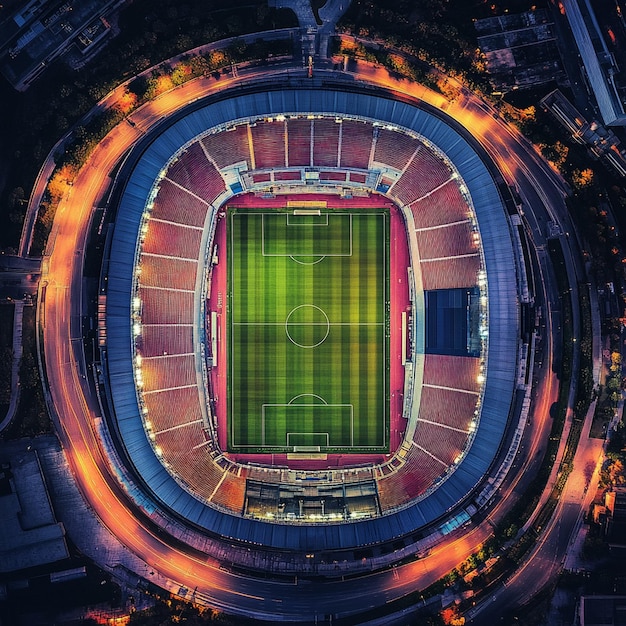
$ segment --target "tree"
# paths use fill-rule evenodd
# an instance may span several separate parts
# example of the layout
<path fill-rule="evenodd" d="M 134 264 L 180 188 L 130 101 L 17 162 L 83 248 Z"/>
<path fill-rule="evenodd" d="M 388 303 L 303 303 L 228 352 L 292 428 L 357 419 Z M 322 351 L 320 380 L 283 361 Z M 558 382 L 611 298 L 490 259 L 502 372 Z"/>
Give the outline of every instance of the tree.
<path fill-rule="evenodd" d="M 0 405 L 8 405 L 10 401 L 11 391 L 11 382 L 13 358 L 13 351 L 10 347 L 5 347 L 0 350 Z"/>
<path fill-rule="evenodd" d="M 593 170 L 589 168 L 583 169 L 574 169 L 572 173 L 572 180 L 574 187 L 578 190 L 591 185 L 594 181 L 594 174 Z"/>
<path fill-rule="evenodd" d="M 127 87 L 128 92 L 132 93 L 140 100 L 144 97 L 148 89 L 148 80 L 146 76 L 138 76 L 129 83 Z"/>
<path fill-rule="evenodd" d="M 611 481 L 614 485 L 619 485 L 625 482 L 624 470 L 624 466 L 623 462 L 619 458 L 612 463 L 609 469 L 609 477 Z"/>
<path fill-rule="evenodd" d="M 20 224 L 22 223 L 25 211 L 25 206 L 27 202 L 25 198 L 25 193 L 23 187 L 15 187 L 9 194 L 7 202 L 8 216 L 10 221 L 15 224 Z"/>
<path fill-rule="evenodd" d="M 608 381 L 607 384 L 607 389 L 611 392 L 616 392 L 621 389 L 620 388 L 621 386 L 620 381 L 617 377 L 613 376 L 611 376 Z"/>
<path fill-rule="evenodd" d="M 55 171 L 49 181 L 47 189 L 51 202 L 58 202 L 69 189 L 76 173 L 73 167 L 69 165 L 63 165 Z"/>
<path fill-rule="evenodd" d="M 180 85 L 192 78 L 192 66 L 188 63 L 181 62 L 172 70 L 171 77 L 172 83 L 176 86 Z"/>
<path fill-rule="evenodd" d="M 611 372 L 615 373 L 621 371 L 621 354 L 614 350 L 611 354 L 611 364 L 610 368 Z"/>
<path fill-rule="evenodd" d="M 453 606 L 442 610 L 441 615 L 442 620 L 444 624 L 451 626 L 463 626 L 465 623 L 465 618 L 459 615 L 458 607 Z"/>

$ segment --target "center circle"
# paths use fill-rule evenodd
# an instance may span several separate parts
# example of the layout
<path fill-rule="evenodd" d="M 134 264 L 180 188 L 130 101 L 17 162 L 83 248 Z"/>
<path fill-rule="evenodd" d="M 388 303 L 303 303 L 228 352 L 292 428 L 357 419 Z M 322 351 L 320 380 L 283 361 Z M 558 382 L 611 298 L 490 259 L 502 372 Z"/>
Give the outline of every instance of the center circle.
<path fill-rule="evenodd" d="M 291 310 L 286 319 L 285 324 L 285 329 L 287 336 L 292 343 L 301 348 L 313 348 L 318 346 L 325 341 L 329 334 L 330 328 L 330 324 L 329 319 L 325 312 L 318 306 L 310 304 L 304 304 L 298 306 Z"/>

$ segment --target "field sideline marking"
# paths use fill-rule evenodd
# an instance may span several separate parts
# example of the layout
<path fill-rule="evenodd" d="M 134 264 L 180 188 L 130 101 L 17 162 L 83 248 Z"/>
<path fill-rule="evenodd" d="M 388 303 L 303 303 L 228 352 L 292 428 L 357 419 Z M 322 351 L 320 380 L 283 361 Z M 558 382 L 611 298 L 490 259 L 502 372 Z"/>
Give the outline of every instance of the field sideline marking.
<path fill-rule="evenodd" d="M 227 338 L 228 355 L 230 363 L 230 381 L 227 380 L 227 392 L 230 402 L 230 415 L 227 415 L 227 421 L 230 417 L 230 431 L 231 445 L 236 448 L 234 409 L 234 394 L 232 388 L 235 379 L 234 336 L 234 316 L 235 309 L 234 302 L 235 286 L 234 273 L 235 263 L 234 240 L 234 217 L 237 212 L 233 211 L 228 216 L 230 219 L 230 246 L 228 246 L 228 254 L 227 263 L 230 276 L 230 283 L 227 287 L 226 307 L 228 318 L 230 322 L 230 334 Z"/>
<path fill-rule="evenodd" d="M 387 240 L 387 226 L 391 224 L 391 215 L 389 213 L 380 215 L 382 222 L 382 253 L 383 259 L 382 266 L 383 316 L 383 324 L 382 343 L 383 347 L 382 354 L 382 385 L 383 389 L 382 400 L 382 414 L 387 416 L 388 420 L 382 418 L 382 446 L 388 445 L 387 436 L 387 420 L 391 428 L 391 398 L 387 399 L 387 381 L 391 385 L 391 354 L 389 354 L 389 371 L 387 371 L 387 354 L 388 348 L 386 334 L 387 322 L 389 325 L 389 332 L 391 332 L 391 287 L 387 285 L 387 266 L 389 266 L 389 273 L 391 266 L 391 242 Z M 384 219 L 388 216 L 388 220 Z"/>
<path fill-rule="evenodd" d="M 329 322 L 328 326 L 382 326 L 382 374 L 381 378 L 382 388 L 382 408 L 384 415 L 389 408 L 386 403 L 387 383 L 387 356 L 388 344 L 385 329 L 389 322 L 386 311 L 390 303 L 388 290 L 386 286 L 388 267 L 390 263 L 390 252 L 387 248 L 388 225 L 386 220 L 389 214 L 382 214 L 377 215 L 382 221 L 382 248 L 380 252 L 382 256 L 381 270 L 382 278 L 382 308 L 383 322 Z M 229 349 L 231 360 L 231 382 L 235 379 L 234 344 L 232 340 L 235 326 L 284 326 L 286 322 L 235 322 L 233 313 L 236 309 L 235 302 L 235 260 L 230 258 L 230 268 L 231 288 L 228 292 L 230 299 L 231 310 L 230 319 L 231 339 Z M 344 257 L 353 256 L 353 212 L 347 214 L 349 218 L 349 237 L 350 249 L 349 254 L 322 255 L 316 263 L 328 256 Z M 275 256 L 288 257 L 297 262 L 304 264 L 294 259 L 292 254 L 276 255 L 264 254 L 264 216 L 277 217 L 276 212 L 262 212 L 261 234 L 262 256 L 267 257 Z M 231 441 L 233 446 L 240 449 L 259 447 L 259 444 L 236 444 L 235 439 L 235 420 L 231 418 Z M 388 419 L 383 419 L 380 425 L 382 429 L 382 442 L 374 446 L 365 446 L 376 450 L 387 444 L 387 433 Z M 350 445 L 343 445 L 342 448 L 354 448 L 354 405 L 350 404 L 351 410 L 351 418 Z M 230 249 L 234 250 L 234 234 L 235 212 L 230 215 L 231 232 L 230 237 Z M 231 393 L 230 401 L 231 409 L 231 417 L 234 413 L 236 394 Z M 265 430 L 264 415 L 262 415 L 262 442 L 261 446 L 265 446 Z M 300 322 L 292 325 L 327 325 L 325 322 L 309 323 Z M 247 211 L 246 215 L 259 215 L 259 213 Z M 314 256 L 318 255 L 294 255 L 297 256 Z M 296 224 L 287 224 L 294 227 Z"/>

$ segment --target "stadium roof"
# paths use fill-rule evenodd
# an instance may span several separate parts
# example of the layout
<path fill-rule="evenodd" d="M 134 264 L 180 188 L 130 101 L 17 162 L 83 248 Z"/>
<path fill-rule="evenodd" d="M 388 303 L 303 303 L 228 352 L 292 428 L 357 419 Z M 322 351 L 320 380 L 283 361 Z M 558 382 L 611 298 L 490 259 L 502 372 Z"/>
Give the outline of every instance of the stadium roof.
<path fill-rule="evenodd" d="M 507 218 L 496 186 L 485 164 L 467 140 L 439 118 L 417 106 L 369 94 L 326 90 L 303 89 L 268 91 L 244 94 L 201 106 L 181 116 L 155 138 L 139 158 L 126 185 L 118 209 L 109 262 L 107 302 L 107 360 L 110 389 L 118 428 L 131 461 L 158 500 L 177 513 L 200 527 L 223 536 L 279 549 L 304 550 L 339 549 L 380 543 L 411 532 L 439 519 L 462 500 L 481 480 L 491 466 L 506 428 L 515 383 L 518 325 L 516 274 Z M 444 152 L 457 168 L 469 191 L 478 221 L 487 272 L 489 303 L 489 354 L 481 416 L 475 437 L 467 454 L 447 479 L 421 499 L 402 509 L 375 519 L 324 524 L 290 524 L 260 521 L 218 511 L 197 499 L 173 478 L 157 457 L 143 427 L 133 375 L 133 341 L 131 325 L 131 302 L 140 223 L 152 186 L 172 156 L 195 137 L 217 126 L 231 124 L 236 120 L 291 113 L 359 116 L 409 129 L 423 136 Z"/>

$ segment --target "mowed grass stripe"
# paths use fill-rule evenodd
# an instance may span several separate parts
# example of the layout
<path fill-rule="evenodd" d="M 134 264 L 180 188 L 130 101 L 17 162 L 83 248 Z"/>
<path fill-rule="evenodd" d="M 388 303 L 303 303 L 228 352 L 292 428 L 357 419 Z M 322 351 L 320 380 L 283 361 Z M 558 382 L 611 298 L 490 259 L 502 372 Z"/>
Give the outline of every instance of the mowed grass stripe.
<path fill-rule="evenodd" d="M 376 298 L 371 298 L 370 293 L 379 293 L 379 278 L 380 272 L 373 272 L 371 262 L 359 264 L 359 272 L 360 280 L 370 288 L 362 290 L 358 299 L 361 318 L 368 316 L 368 305 L 377 310 Z M 374 391 L 378 392 L 380 388 L 378 384 L 374 390 L 369 388 L 364 389 L 360 387 L 355 393 L 360 393 L 363 410 L 368 414 L 372 411 L 371 398 Z M 361 375 L 359 380 L 368 380 L 372 373 L 369 367 L 370 356 L 373 350 L 366 349 L 360 360 L 361 368 Z M 374 420 L 359 422 L 359 437 L 374 438 L 372 427 L 376 425 Z M 378 229 L 371 233 L 365 229 L 359 229 L 359 241 L 362 246 L 366 246 L 368 237 L 377 238 Z M 359 334 L 359 344 L 369 346 L 368 338 L 360 327 L 356 329 Z M 380 402 L 382 397 L 379 392 L 374 395 L 374 400 Z M 381 315 L 375 315 L 376 319 L 381 319 Z"/>
<path fill-rule="evenodd" d="M 384 360 L 385 298 L 384 272 L 387 260 L 383 236 L 387 216 L 363 211 L 352 219 L 352 257 L 327 257 L 313 265 L 300 265 L 288 257 L 263 257 L 263 237 L 269 233 L 264 223 L 268 215 L 235 214 L 228 223 L 232 229 L 231 277 L 231 345 L 232 373 L 229 386 L 232 430 L 231 448 L 253 451 L 271 451 L 262 449 L 261 413 L 263 404 L 286 403 L 299 394 L 319 394 L 330 404 L 354 404 L 355 450 L 379 448 L 385 444 L 383 436 L 388 410 L 385 401 L 385 383 L 386 369 Z M 329 317 L 331 324 L 326 341 L 316 348 L 301 348 L 290 342 L 285 331 L 284 321 L 291 310 L 303 304 L 319 306 Z M 332 439 L 340 438 L 342 446 L 350 446 L 350 424 L 338 414 Z M 344 213 L 331 237 L 335 242 L 350 236 L 350 221 Z M 322 328 L 301 326 L 300 341 L 315 343 Z M 302 320 L 321 319 L 313 309 L 308 308 Z M 298 233 L 300 251 L 309 252 L 312 248 L 305 248 L 307 238 Z M 273 430 L 282 428 L 284 432 L 294 424 L 272 424 Z M 321 428 L 330 421 L 326 418 L 317 418 Z M 333 326 L 334 323 L 355 325 Z"/>

